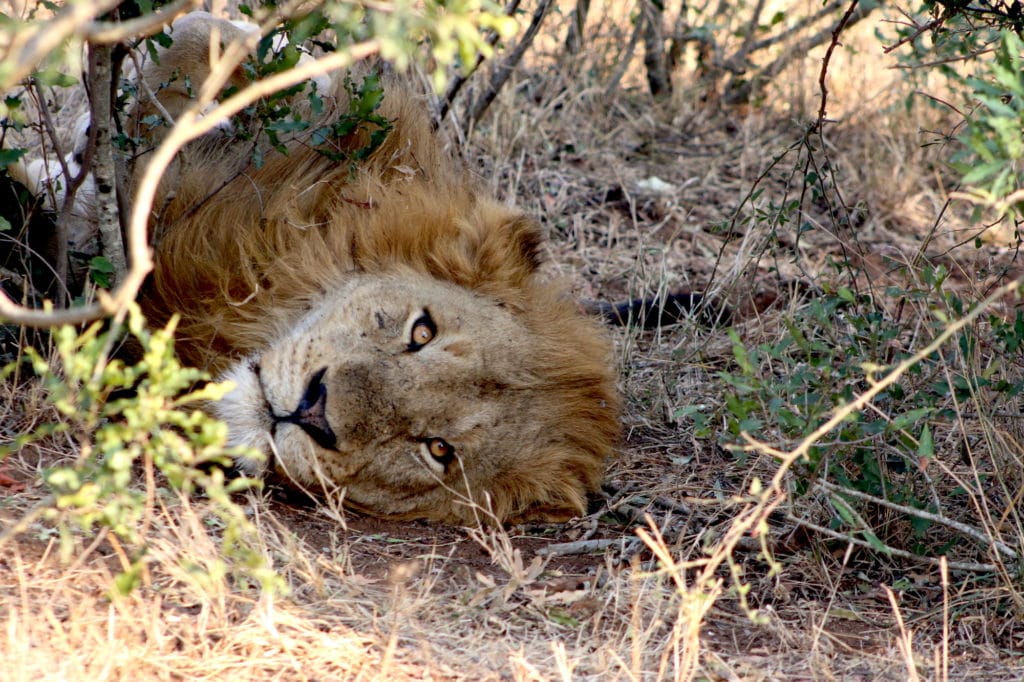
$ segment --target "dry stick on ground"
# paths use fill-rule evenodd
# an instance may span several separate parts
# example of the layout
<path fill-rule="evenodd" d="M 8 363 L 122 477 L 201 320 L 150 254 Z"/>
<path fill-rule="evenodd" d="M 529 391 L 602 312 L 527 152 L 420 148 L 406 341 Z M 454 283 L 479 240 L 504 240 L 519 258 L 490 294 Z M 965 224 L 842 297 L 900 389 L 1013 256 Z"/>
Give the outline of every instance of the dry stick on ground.
<path fill-rule="evenodd" d="M 1020 559 L 1020 554 L 1003 542 L 992 537 L 970 526 L 948 518 L 940 514 L 936 514 L 908 506 L 895 503 L 888 500 L 824 481 L 818 481 L 817 486 L 826 491 L 841 495 L 845 495 L 883 507 L 948 527 L 970 538 L 982 546 L 991 547 L 1004 556 L 1015 561 Z"/>
<path fill-rule="evenodd" d="M 518 64 L 536 36 L 543 21 L 553 3 L 553 0 L 543 0 L 534 13 L 530 25 L 520 41 L 512 51 L 496 66 L 488 87 L 473 105 L 464 128 L 468 129 L 471 125 L 479 121 L 506 82 L 513 70 Z"/>
<path fill-rule="evenodd" d="M 593 539 L 562 543 L 556 543 L 539 548 L 535 553 L 540 556 L 564 556 L 586 554 L 604 551 L 609 548 L 619 546 L 625 547 L 629 539 L 624 537 L 611 539 Z"/>

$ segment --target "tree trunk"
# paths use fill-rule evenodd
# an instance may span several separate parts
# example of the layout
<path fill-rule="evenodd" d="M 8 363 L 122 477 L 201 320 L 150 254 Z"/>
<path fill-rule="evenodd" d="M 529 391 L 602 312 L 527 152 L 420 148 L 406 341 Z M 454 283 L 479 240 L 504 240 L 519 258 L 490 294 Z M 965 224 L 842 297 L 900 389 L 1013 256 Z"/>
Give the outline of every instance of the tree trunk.
<path fill-rule="evenodd" d="M 569 54 L 578 54 L 584 46 L 584 29 L 587 17 L 590 7 L 590 0 L 578 0 L 574 11 L 572 15 L 569 29 L 566 40 L 566 49 Z"/>
<path fill-rule="evenodd" d="M 671 93 L 672 89 L 670 74 L 667 67 L 663 25 L 663 6 L 660 0 L 642 0 L 642 12 L 639 20 L 643 22 L 643 36 L 645 47 L 644 63 L 647 71 L 647 79 L 651 94 L 656 97 Z"/>

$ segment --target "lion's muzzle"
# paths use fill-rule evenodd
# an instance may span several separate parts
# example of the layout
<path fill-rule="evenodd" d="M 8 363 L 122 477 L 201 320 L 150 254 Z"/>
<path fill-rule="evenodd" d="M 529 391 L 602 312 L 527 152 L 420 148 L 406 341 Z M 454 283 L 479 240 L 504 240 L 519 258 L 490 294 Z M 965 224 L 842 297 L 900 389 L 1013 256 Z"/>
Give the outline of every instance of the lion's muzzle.
<path fill-rule="evenodd" d="M 327 388 L 323 381 L 327 369 L 325 366 L 313 374 L 297 407 L 292 413 L 284 416 L 271 415 L 276 423 L 290 423 L 299 427 L 318 445 L 322 448 L 332 450 L 337 450 L 337 438 L 327 419 L 326 408 Z"/>

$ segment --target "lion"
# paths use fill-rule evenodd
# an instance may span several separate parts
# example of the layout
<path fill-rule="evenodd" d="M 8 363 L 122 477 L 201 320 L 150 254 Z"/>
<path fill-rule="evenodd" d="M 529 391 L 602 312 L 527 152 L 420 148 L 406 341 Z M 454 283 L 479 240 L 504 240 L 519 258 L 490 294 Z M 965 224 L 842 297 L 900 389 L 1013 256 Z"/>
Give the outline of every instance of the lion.
<path fill-rule="evenodd" d="M 230 444 L 251 447 L 265 458 L 242 458 L 237 464 L 247 475 L 276 477 L 298 488 L 342 495 L 345 506 L 373 516 L 460 524 L 531 519 L 560 520 L 585 512 L 588 493 L 596 491 L 620 438 L 620 404 L 610 336 L 597 319 L 583 312 L 563 287 L 540 274 L 544 237 L 536 220 L 487 194 L 453 155 L 433 127 L 426 99 L 406 76 L 381 75 L 383 98 L 373 116 L 346 127 L 361 74 L 358 69 L 324 78 L 309 86 L 316 96 L 293 95 L 288 105 L 312 124 L 276 144 L 238 140 L 229 123 L 185 147 L 165 177 L 154 204 L 150 228 L 155 266 L 139 302 L 153 325 L 178 317 L 176 347 L 181 358 L 234 385 L 209 411 L 227 424 Z M 134 135 L 159 139 L 166 122 L 153 119 L 178 115 L 210 71 L 210 50 L 246 36 L 250 28 L 196 11 L 174 22 L 168 33 L 174 41 L 141 71 L 139 90 L 155 92 L 156 102 L 141 101 L 132 117 Z M 242 88 L 249 72 L 240 66 L 228 82 Z"/>

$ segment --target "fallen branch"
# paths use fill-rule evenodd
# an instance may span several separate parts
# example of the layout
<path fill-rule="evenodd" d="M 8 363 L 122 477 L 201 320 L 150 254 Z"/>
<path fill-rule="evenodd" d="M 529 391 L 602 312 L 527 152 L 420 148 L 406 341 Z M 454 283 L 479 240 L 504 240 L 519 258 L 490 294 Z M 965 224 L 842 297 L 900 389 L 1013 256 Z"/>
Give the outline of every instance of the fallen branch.
<path fill-rule="evenodd" d="M 826 481 L 818 481 L 817 486 L 826 491 L 847 496 L 935 523 L 952 529 L 973 540 L 982 546 L 991 547 L 1008 559 L 1015 561 L 1020 560 L 1020 554 L 1004 543 L 972 527 L 938 514 L 900 504 L 862 492 L 830 483 Z"/>
<path fill-rule="evenodd" d="M 598 539 L 584 540 L 573 542 L 552 544 L 538 549 L 536 554 L 540 556 L 563 556 L 595 553 L 617 546 L 626 547 L 628 543 L 636 541 L 631 538 L 619 538 L 617 539 Z"/>
<path fill-rule="evenodd" d="M 901 558 L 937 566 L 941 565 L 943 561 L 952 569 L 965 571 L 990 573 L 998 570 L 997 565 L 969 562 L 952 561 L 945 557 L 936 558 L 917 555 L 907 551 L 885 545 L 883 550 L 888 554 Z M 878 551 L 874 545 L 868 542 L 797 517 L 790 513 L 786 513 L 787 520 L 826 536 L 873 551 Z"/>

